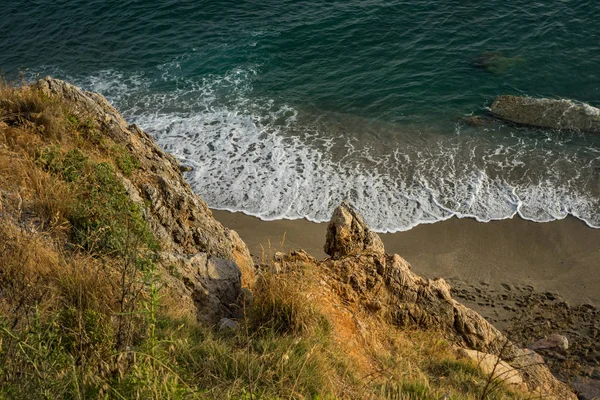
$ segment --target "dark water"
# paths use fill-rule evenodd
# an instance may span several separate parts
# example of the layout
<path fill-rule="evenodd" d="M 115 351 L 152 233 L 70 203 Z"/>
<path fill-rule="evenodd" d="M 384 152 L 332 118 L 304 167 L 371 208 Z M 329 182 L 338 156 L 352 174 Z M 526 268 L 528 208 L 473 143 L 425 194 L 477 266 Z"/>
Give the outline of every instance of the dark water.
<path fill-rule="evenodd" d="M 594 227 L 600 227 L 600 138 L 573 133 L 535 131 L 496 124 L 473 128 L 457 121 L 460 116 L 481 113 L 496 95 L 507 94 L 572 98 L 600 107 L 600 2 L 556 0 L 542 2 L 493 0 L 482 2 L 409 0 L 320 2 L 314 1 L 197 2 L 185 1 L 5 1 L 0 22 L 0 67 L 9 79 L 23 71 L 29 79 L 50 73 L 106 95 L 128 119 L 152 133 L 162 146 L 196 168 L 186 177 L 212 207 L 241 211 L 266 219 L 307 217 L 312 220 L 327 220 L 333 208 L 343 199 L 349 199 L 379 231 L 397 231 L 459 215 L 486 221 L 519 216 L 541 222 L 574 215 Z M 474 66 L 483 55 L 494 52 L 499 55 L 491 71 Z"/>

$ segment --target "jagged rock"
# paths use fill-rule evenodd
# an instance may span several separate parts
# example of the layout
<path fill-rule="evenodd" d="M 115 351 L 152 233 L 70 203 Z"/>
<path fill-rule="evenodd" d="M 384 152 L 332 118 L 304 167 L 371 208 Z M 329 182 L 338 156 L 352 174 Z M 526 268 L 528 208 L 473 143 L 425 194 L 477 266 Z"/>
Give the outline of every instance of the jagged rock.
<path fill-rule="evenodd" d="M 116 110 L 102 95 L 86 91 L 63 81 L 47 77 L 37 82 L 37 87 L 48 95 L 60 97 L 68 102 L 77 116 L 94 121 L 104 134 L 118 144 L 125 146 L 138 161 L 140 166 L 130 177 L 120 177 L 132 201 L 139 205 L 147 222 L 162 247 L 161 266 L 168 271 L 168 284 L 172 292 L 182 293 L 181 306 L 189 308 L 188 314 L 193 314 L 195 308 L 197 317 L 213 323 L 235 311 L 232 305 L 238 298 L 241 290 L 240 282 L 250 287 L 254 279 L 253 261 L 247 247 L 235 232 L 225 228 L 213 218 L 211 211 L 201 198 L 193 192 L 183 177 L 179 162 L 171 155 L 162 151 L 150 136 L 136 125 L 129 125 Z"/>
<path fill-rule="evenodd" d="M 444 332 L 446 338 L 461 347 L 499 357 L 503 363 L 519 372 L 528 390 L 533 393 L 543 393 L 545 397 L 563 400 L 576 398 L 566 385 L 554 378 L 541 357 L 531 350 L 518 348 L 502 333 L 480 315 L 452 298 L 449 284 L 443 279 L 432 280 L 421 277 L 413 272 L 409 263 L 398 255 L 384 255 L 383 245 L 372 245 L 381 241 L 377 235 L 369 231 L 359 214 L 346 203 L 335 211 L 329 226 L 325 248 L 332 257 L 317 264 L 328 280 L 327 285 L 353 310 L 361 309 L 365 312 L 376 313 L 399 327 L 415 327 L 435 329 Z M 284 256 L 285 261 L 292 262 L 292 256 Z"/>
<path fill-rule="evenodd" d="M 460 349 L 459 352 L 463 357 L 469 358 L 476 362 L 477 365 L 481 372 L 495 380 L 499 380 L 508 385 L 513 386 L 519 389 L 526 389 L 523 379 L 519 372 L 514 368 L 494 354 L 483 353 L 475 350 L 464 349 Z"/>
<path fill-rule="evenodd" d="M 513 122 L 518 124 L 542 128 L 573 130 L 595 133 L 600 133 L 600 109 L 591 106 L 587 104 L 564 99 L 555 99 L 537 98 L 503 95 L 496 98 L 490 108 L 491 113 L 496 117 Z"/>
<path fill-rule="evenodd" d="M 346 201 L 336 208 L 327 229 L 326 243 L 323 250 L 334 259 L 348 255 L 364 252 L 370 252 L 380 254 L 384 254 L 384 247 L 380 238 L 368 228 L 361 215 L 356 212 Z"/>
<path fill-rule="evenodd" d="M 568 340 L 565 336 L 557 334 L 552 334 L 546 338 L 538 340 L 528 347 L 534 350 L 554 349 L 563 350 L 567 350 L 569 346 L 568 344 Z"/>
<path fill-rule="evenodd" d="M 276 252 L 273 256 L 271 265 L 263 265 L 262 268 L 264 270 L 270 270 L 275 273 L 280 273 L 286 270 L 286 264 L 291 263 L 316 264 L 318 261 L 303 250 L 298 250 L 296 251 L 292 251 L 287 254 L 280 252 Z"/>

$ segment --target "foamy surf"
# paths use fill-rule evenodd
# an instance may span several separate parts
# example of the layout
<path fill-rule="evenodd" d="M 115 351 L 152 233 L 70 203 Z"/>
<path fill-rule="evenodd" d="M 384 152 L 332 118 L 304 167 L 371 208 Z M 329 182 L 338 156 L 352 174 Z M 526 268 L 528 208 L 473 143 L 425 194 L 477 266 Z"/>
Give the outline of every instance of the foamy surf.
<path fill-rule="evenodd" d="M 573 215 L 595 228 L 600 228 L 600 153 L 582 137 L 523 132 L 510 127 L 488 128 L 464 128 L 449 122 L 445 128 L 400 126 L 293 107 L 282 102 L 253 95 L 252 81 L 258 73 L 256 68 L 237 68 L 221 76 L 213 75 L 194 80 L 177 77 L 177 65 L 171 63 L 162 67 L 161 81 L 170 83 L 171 90 L 156 89 L 160 84 L 142 75 L 125 76 L 117 71 L 106 71 L 75 81 L 85 87 L 105 94 L 125 116 L 152 134 L 165 149 L 193 168 L 186 176 L 193 189 L 203 197 L 212 208 L 246 213 L 265 220 L 305 218 L 315 222 L 327 221 L 335 207 L 347 199 L 362 213 L 369 225 L 379 232 L 405 231 L 419 224 L 434 223 L 456 216 L 485 222 L 518 216 L 536 222 L 546 222 Z"/>

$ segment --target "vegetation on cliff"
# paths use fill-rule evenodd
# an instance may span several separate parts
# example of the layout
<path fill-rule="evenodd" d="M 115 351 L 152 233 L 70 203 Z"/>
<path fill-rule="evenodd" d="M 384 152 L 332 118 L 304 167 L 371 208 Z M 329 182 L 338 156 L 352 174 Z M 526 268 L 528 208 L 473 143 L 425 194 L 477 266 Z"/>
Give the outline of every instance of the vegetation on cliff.
<path fill-rule="evenodd" d="M 364 308 L 343 280 L 340 263 L 320 264 L 302 252 L 262 266 L 256 280 L 234 274 L 226 279 L 218 267 L 234 261 L 241 267 L 247 260 L 247 250 L 236 235 L 221 227 L 184 183 L 174 161 L 164 154 L 136 127 L 121 127 L 123 121 L 92 112 L 102 100 L 67 86 L 60 86 L 64 97 L 42 89 L 61 83 L 49 80 L 43 85 L 0 86 L 0 398 L 138 399 L 189 398 L 273 399 L 294 398 L 331 399 L 337 398 L 438 399 L 447 394 L 447 399 L 515 399 L 532 397 L 516 388 L 509 389 L 497 375 L 483 373 L 476 363 L 459 355 L 445 333 L 434 327 L 399 326 L 374 303 Z M 253 282 L 252 296 L 239 288 L 242 281 Z M 83 106 L 80 97 L 98 102 Z M 216 322 L 223 315 L 236 319 Z M 237 298 L 230 300 L 232 284 Z M 326 275 L 338 271 L 338 279 Z M 177 206 L 167 206 L 169 199 Z"/>

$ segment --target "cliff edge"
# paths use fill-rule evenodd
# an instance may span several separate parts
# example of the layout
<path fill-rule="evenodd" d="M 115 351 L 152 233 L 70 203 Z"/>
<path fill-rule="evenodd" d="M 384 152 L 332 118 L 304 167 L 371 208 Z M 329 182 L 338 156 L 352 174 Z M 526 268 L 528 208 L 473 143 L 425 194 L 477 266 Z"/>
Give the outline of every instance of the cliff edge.
<path fill-rule="evenodd" d="M 268 398 L 445 399 L 532 398 L 576 399 L 568 387 L 554 378 L 541 357 L 531 350 L 519 348 L 480 315 L 453 299 L 447 281 L 420 278 L 400 255 L 386 255 L 382 241 L 347 202 L 336 209 L 328 227 L 325 250 L 331 257 L 318 261 L 302 250 L 275 254 L 268 264 L 255 266 L 246 245 L 234 231 L 224 228 L 183 178 L 178 160 L 161 150 L 150 136 L 137 126 L 128 124 L 105 98 L 54 78 L 45 78 L 30 86 L 0 88 L 0 398 L 23 398 L 24 394 L 45 398 Z"/>

